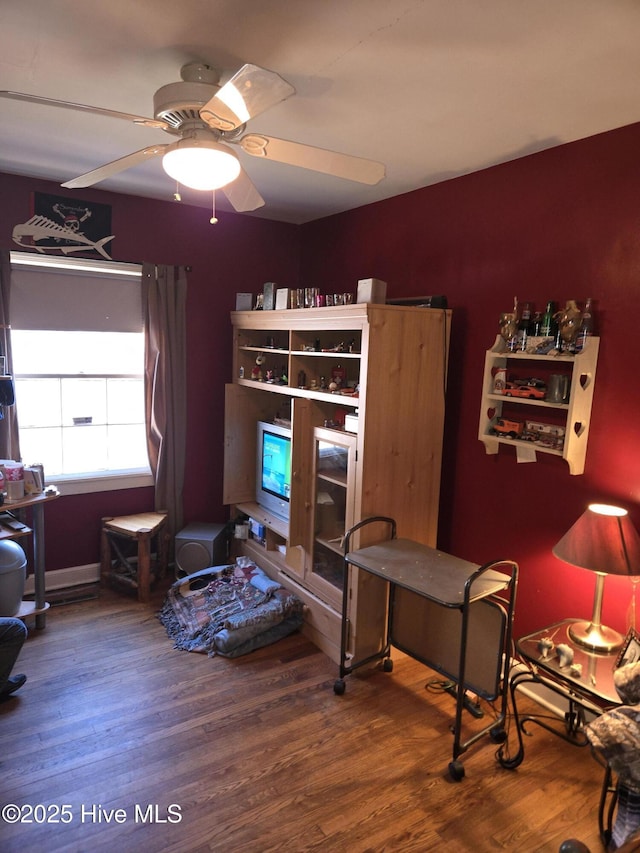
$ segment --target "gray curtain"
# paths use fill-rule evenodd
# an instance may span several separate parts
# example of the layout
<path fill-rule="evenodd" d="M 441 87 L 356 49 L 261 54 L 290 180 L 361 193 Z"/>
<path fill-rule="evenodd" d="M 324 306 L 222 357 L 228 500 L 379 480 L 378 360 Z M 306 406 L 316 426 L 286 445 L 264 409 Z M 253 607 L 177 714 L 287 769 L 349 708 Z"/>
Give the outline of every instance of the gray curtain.
<path fill-rule="evenodd" d="M 183 493 L 186 447 L 186 299 L 187 286 L 186 272 L 183 267 L 161 266 L 145 263 L 143 267 L 142 289 L 145 336 L 145 410 L 149 459 L 155 482 L 155 510 L 168 512 L 168 532 L 173 535 L 183 527 Z"/>
<path fill-rule="evenodd" d="M 5 369 L 7 374 L 12 375 L 12 361 L 10 327 L 10 288 L 11 268 L 9 251 L 0 249 L 0 355 L 5 356 Z M 16 409 L 15 405 L 2 405 L 1 412 L 3 416 L 0 420 L 0 458 L 21 461 L 19 441 L 18 422 Z M 9 396 L 13 397 L 13 383 L 11 382 L 11 392 Z"/>

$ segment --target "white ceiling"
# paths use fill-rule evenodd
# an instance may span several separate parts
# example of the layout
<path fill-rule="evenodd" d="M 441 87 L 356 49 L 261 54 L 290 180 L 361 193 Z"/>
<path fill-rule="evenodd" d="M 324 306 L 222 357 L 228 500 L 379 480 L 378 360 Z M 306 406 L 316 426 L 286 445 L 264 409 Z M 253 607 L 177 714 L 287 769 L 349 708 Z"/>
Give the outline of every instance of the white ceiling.
<path fill-rule="evenodd" d="M 77 102 L 152 117 L 152 94 L 162 85 L 179 80 L 181 65 L 196 59 L 221 69 L 222 83 L 247 61 L 276 71 L 295 87 L 297 94 L 254 119 L 248 129 L 386 163 L 386 177 L 374 188 L 238 153 L 243 165 L 267 203 L 252 215 L 300 224 L 640 120 L 640 2 L 633 0 L 177 0 L 0 0 L 0 88 Z M 120 120 L 0 99 L 0 170 L 62 182 L 148 145 L 173 141 L 167 134 Z M 158 159 L 97 185 L 99 189 L 170 200 L 175 189 Z M 210 206 L 210 194 L 182 192 L 185 202 Z"/>

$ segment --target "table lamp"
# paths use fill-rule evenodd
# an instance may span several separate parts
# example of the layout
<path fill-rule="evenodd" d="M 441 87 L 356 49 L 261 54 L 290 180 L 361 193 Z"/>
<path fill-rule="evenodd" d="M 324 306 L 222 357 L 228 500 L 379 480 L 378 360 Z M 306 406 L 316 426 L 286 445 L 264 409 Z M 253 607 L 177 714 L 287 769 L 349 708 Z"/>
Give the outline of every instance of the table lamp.
<path fill-rule="evenodd" d="M 594 571 L 596 575 L 596 587 L 591 621 L 582 621 L 571 624 L 568 633 L 574 642 L 596 652 L 610 652 L 623 644 L 623 636 L 616 631 L 601 624 L 601 617 L 605 575 L 609 574 L 626 575 L 640 575 L 640 538 L 625 509 L 603 504 L 591 504 L 575 523 L 552 549 L 555 556 L 569 564 Z"/>

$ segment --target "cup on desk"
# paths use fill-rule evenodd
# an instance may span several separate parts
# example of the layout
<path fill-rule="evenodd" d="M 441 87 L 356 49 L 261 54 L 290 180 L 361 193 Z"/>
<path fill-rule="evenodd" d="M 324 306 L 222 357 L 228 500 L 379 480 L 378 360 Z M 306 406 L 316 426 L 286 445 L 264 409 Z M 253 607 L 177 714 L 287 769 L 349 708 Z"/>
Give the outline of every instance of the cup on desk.
<path fill-rule="evenodd" d="M 4 489 L 6 493 L 6 498 L 8 502 L 20 500 L 24 497 L 24 466 L 19 463 L 9 463 L 5 462 L 2 466 L 2 473 L 4 480 Z"/>
<path fill-rule="evenodd" d="M 8 503 L 20 500 L 24 497 L 24 480 L 10 481 L 10 480 L 5 483 L 6 489 L 6 499 Z"/>

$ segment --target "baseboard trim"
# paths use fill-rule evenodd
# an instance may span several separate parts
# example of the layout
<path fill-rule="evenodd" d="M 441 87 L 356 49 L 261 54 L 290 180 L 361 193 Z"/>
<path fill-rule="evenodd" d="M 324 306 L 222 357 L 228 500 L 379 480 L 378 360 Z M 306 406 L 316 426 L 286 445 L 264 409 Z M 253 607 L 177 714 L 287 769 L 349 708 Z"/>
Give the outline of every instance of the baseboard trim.
<path fill-rule="evenodd" d="M 47 592 L 98 583 L 100 579 L 100 564 L 96 563 L 48 571 L 45 574 L 45 591 Z M 35 591 L 34 575 L 30 574 L 25 583 L 25 595 L 33 595 Z"/>

